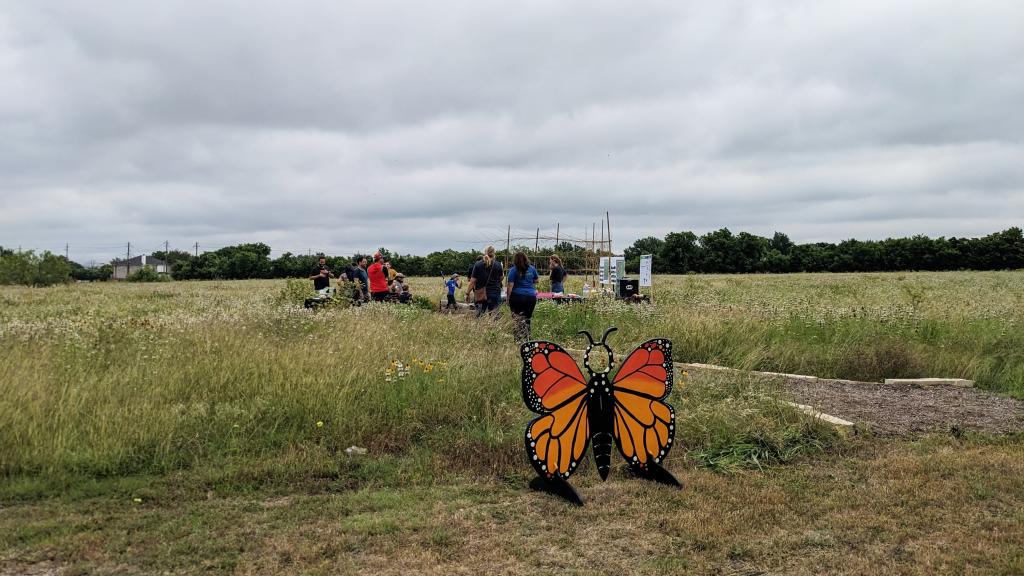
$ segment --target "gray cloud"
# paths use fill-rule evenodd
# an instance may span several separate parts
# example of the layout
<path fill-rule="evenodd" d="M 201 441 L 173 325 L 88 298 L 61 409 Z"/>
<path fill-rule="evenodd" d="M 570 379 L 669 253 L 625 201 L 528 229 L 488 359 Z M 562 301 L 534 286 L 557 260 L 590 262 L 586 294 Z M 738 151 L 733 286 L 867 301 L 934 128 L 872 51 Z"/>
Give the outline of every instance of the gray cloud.
<path fill-rule="evenodd" d="M 608 209 L 619 249 L 638 237 L 685 229 L 701 232 L 722 227 L 765 234 L 781 229 L 800 242 L 912 235 L 980 235 L 1020 224 L 1024 213 L 1024 119 L 1017 109 L 1024 98 L 1024 6 L 1017 2 L 906 2 L 644 3 L 369 3 L 312 1 L 298 5 L 182 1 L 170 4 L 22 1 L 0 5 L 0 245 L 58 249 L 68 241 L 77 260 L 109 259 L 127 240 L 146 250 L 167 240 L 179 248 L 264 240 L 278 251 L 365 251 L 381 245 L 416 254 L 444 247 L 468 248 L 504 236 L 508 224 L 524 235 L 561 224 L 564 233 L 579 236 Z"/>

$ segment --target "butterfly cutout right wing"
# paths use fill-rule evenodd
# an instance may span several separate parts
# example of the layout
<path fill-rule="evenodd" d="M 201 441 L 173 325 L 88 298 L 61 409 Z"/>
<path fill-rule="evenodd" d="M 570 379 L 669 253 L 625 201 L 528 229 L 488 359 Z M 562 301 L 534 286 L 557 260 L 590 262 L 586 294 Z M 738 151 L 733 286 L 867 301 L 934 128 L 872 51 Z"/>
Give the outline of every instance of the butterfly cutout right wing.
<path fill-rule="evenodd" d="M 670 451 L 674 436 L 675 415 L 672 406 L 664 402 L 673 385 L 673 370 L 671 341 L 663 339 L 654 339 L 643 343 L 626 359 L 613 381 L 612 387 L 614 420 L 613 435 L 620 452 L 629 464 L 641 468 L 646 468 L 649 461 L 660 464 Z"/>
<path fill-rule="evenodd" d="M 541 415 L 528 424 L 525 435 L 525 446 L 531 464 L 540 476 L 568 478 L 575 470 L 585 454 L 589 439 L 588 402 L 587 383 L 575 360 L 563 349 L 556 344 L 544 341 L 533 341 L 522 344 L 520 352 L 523 360 L 522 381 L 524 402 L 530 410 Z"/>

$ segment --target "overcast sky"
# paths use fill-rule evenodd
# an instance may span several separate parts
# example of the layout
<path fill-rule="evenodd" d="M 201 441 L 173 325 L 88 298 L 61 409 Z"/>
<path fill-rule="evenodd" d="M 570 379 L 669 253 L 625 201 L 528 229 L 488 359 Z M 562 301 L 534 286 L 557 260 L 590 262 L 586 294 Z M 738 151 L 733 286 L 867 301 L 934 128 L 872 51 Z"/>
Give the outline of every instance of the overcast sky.
<path fill-rule="evenodd" d="M 349 2 L 0 0 L 0 246 L 71 251 L 72 259 L 106 261 L 133 244 L 133 254 L 163 247 L 202 249 L 259 240 L 281 251 L 347 253 L 379 247 L 421 254 L 440 248 L 475 249 L 513 230 L 580 235 L 609 211 L 617 251 L 639 237 L 683 230 L 784 231 L 797 242 L 914 235 L 977 236 L 1024 224 L 1024 1 L 924 1 L 483 2 Z"/>

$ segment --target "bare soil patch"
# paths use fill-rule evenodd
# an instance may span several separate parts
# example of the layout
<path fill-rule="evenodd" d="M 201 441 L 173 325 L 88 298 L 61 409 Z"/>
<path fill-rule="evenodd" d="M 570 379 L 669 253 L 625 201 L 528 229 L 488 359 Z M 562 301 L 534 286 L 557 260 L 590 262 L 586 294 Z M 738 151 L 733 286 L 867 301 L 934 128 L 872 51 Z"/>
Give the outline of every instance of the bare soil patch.
<path fill-rule="evenodd" d="M 975 388 L 946 385 L 919 385 L 908 383 L 884 383 L 822 378 L 766 372 L 748 372 L 714 365 L 677 363 L 677 368 L 698 376 L 727 373 L 741 374 L 756 378 L 764 378 L 780 385 L 783 398 L 799 404 L 808 405 L 819 411 L 851 422 L 876 434 L 890 436 L 942 432 L 958 434 L 964 432 L 978 432 L 992 434 L 1010 434 L 1024 430 L 1024 401 Z"/>
<path fill-rule="evenodd" d="M 822 379 L 809 380 L 782 377 L 784 392 L 791 395 L 795 402 L 810 405 L 821 411 L 866 427 L 876 434 L 895 435 L 935 432 L 963 432 L 970 431 L 994 434 L 1009 434 L 1024 429 L 1024 402 L 977 389 L 942 385 L 925 387 L 905 384 L 894 384 Z"/>

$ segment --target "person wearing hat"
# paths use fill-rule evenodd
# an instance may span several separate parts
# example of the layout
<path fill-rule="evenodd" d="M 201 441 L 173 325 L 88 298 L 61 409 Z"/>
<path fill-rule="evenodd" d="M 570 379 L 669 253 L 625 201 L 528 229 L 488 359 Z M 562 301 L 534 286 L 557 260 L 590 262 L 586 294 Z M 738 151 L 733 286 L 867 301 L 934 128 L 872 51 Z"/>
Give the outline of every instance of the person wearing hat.
<path fill-rule="evenodd" d="M 401 295 L 405 287 L 404 281 L 406 276 L 403 273 L 397 272 L 390 287 L 390 290 L 392 293 Z"/>
<path fill-rule="evenodd" d="M 383 259 L 382 254 L 378 251 L 373 256 L 373 264 L 370 265 L 367 271 L 371 299 L 378 302 L 385 301 L 389 295 L 387 279 L 383 270 Z"/>
<path fill-rule="evenodd" d="M 444 283 L 447 289 L 447 302 L 446 309 L 457 309 L 455 294 L 456 290 L 461 287 L 460 278 L 459 274 L 455 273 Z"/>

